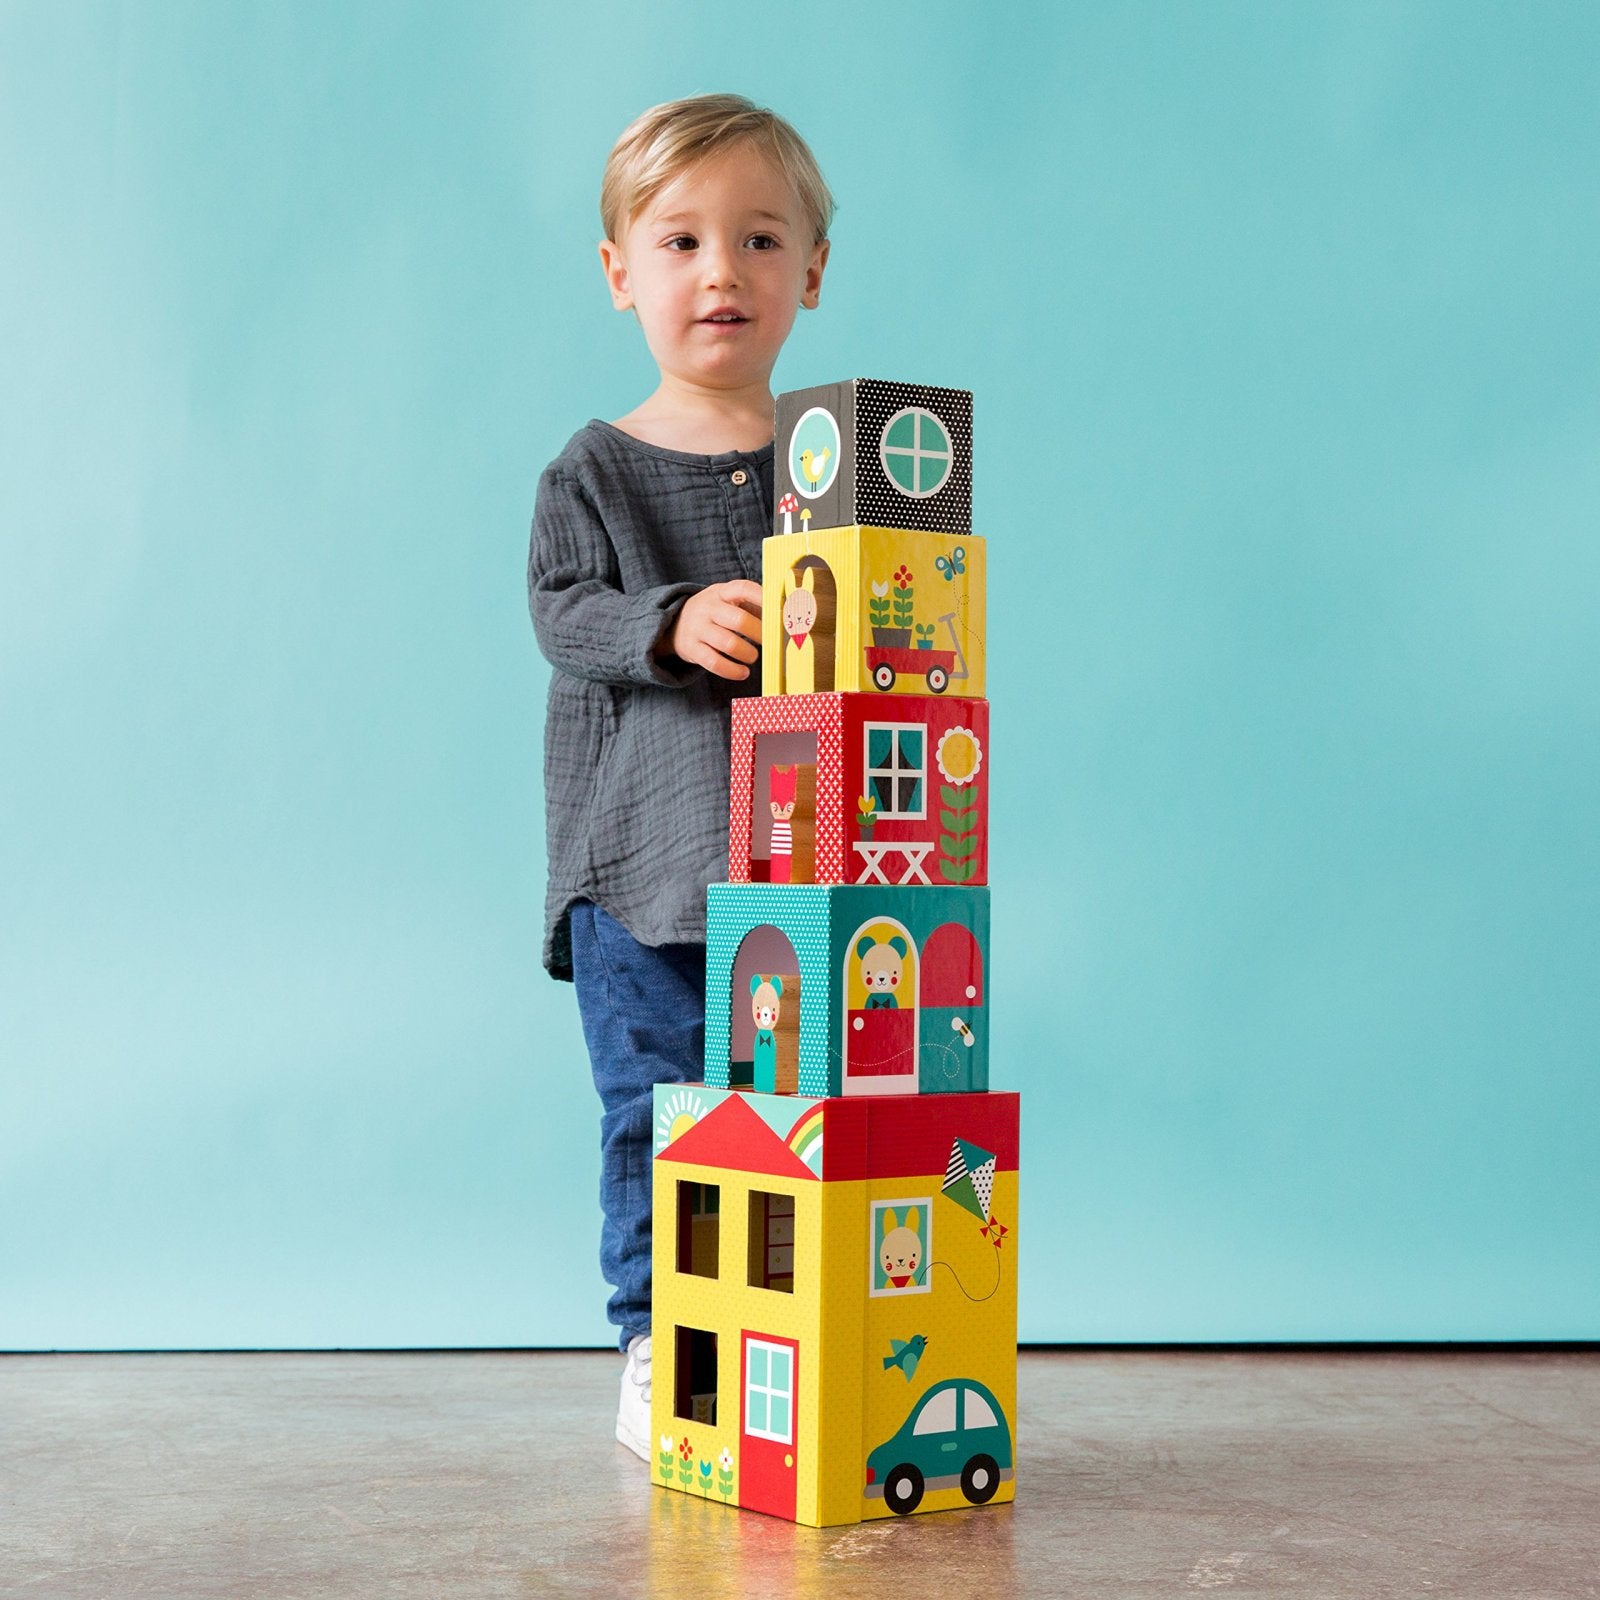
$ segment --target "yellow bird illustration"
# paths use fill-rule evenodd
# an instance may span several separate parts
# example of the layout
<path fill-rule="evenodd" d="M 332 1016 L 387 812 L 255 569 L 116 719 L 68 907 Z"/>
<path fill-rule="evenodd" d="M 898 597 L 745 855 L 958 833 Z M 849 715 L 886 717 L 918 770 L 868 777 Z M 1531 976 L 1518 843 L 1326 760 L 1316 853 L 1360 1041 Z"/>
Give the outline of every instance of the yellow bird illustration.
<path fill-rule="evenodd" d="M 813 487 L 818 484 L 824 475 L 827 464 L 832 454 L 831 447 L 825 447 L 818 453 L 806 448 L 800 452 L 800 460 L 803 473 L 808 483 Z"/>

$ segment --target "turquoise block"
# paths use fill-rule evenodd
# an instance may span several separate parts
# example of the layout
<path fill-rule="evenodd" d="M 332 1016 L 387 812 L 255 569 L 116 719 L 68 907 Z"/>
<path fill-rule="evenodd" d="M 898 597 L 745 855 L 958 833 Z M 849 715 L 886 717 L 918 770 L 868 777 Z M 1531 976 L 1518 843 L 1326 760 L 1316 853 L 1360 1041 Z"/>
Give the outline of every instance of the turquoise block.
<path fill-rule="evenodd" d="M 705 1083 L 715 1087 L 734 1087 L 756 1054 L 751 980 L 755 977 L 799 977 L 798 1092 L 810 1096 L 984 1091 L 988 1088 L 987 980 L 990 910 L 987 887 L 718 884 L 709 889 Z M 788 982 L 786 1004 L 794 1002 L 795 986 Z"/>

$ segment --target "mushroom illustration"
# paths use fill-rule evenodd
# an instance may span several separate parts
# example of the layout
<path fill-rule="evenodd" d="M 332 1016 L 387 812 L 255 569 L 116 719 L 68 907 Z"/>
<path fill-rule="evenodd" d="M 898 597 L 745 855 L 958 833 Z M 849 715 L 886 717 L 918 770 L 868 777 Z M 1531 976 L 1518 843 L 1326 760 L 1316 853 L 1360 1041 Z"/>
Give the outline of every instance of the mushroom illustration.
<path fill-rule="evenodd" d="M 784 494 L 778 502 L 776 510 L 784 517 L 783 532 L 786 536 L 792 532 L 792 514 L 799 509 L 799 500 L 793 492 Z"/>
<path fill-rule="evenodd" d="M 810 507 L 806 506 L 801 510 L 800 515 L 803 535 L 809 533 L 809 524 L 812 514 Z"/>

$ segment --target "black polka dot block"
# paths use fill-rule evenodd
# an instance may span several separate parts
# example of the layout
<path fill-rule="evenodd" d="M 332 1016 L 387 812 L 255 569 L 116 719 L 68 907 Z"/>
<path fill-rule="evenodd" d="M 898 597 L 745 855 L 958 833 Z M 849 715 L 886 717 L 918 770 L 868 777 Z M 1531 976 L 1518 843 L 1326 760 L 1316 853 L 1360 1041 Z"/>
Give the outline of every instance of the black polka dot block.
<path fill-rule="evenodd" d="M 874 379 L 855 379 L 782 394 L 776 402 L 774 534 L 856 525 L 920 530 L 960 535 L 971 533 L 972 392 Z"/>

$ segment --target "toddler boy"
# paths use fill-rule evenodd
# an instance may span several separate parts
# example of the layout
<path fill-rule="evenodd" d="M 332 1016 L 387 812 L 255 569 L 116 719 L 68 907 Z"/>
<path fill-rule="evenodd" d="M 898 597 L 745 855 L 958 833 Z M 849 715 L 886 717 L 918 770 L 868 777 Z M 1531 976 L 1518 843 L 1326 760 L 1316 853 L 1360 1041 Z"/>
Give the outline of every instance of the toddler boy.
<path fill-rule="evenodd" d="M 540 477 L 529 557 L 529 602 L 539 646 L 552 665 L 545 736 L 548 878 L 544 963 L 553 976 L 573 980 L 602 1113 L 602 1272 L 615 1289 L 607 1309 L 626 1354 L 616 1438 L 650 1460 L 651 1119 L 653 1085 L 703 1078 L 705 887 L 726 875 L 730 701 L 750 675 L 760 644 L 761 550 L 773 500 L 773 367 L 799 308 L 818 305 L 834 203 L 810 150 L 786 122 L 737 95 L 708 95 L 656 106 L 634 121 L 613 147 L 602 182 L 600 257 L 615 308 L 634 312 L 661 377 L 652 395 L 616 422 L 589 421 Z"/>

